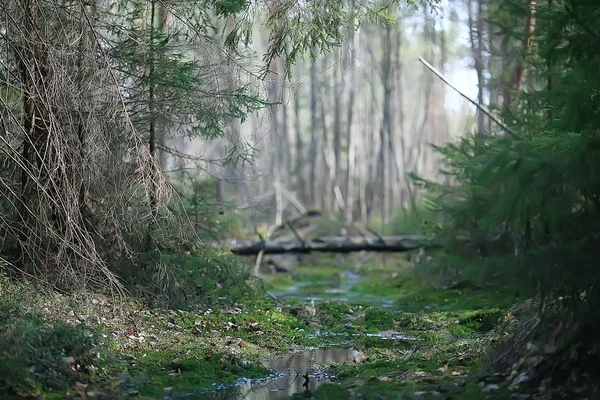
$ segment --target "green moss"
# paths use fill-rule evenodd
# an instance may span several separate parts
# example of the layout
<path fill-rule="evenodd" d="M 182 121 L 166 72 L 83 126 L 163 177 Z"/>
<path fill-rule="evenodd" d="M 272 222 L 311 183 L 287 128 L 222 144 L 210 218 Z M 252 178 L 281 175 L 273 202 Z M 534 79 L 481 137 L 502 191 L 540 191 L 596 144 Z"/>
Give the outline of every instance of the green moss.
<path fill-rule="evenodd" d="M 350 393 L 346 390 L 337 385 L 329 384 L 325 384 L 320 386 L 319 386 L 315 392 L 311 394 L 316 399 L 346 400 L 350 398 Z M 306 396 L 303 394 L 301 395 L 296 395 L 291 398 L 295 399 L 300 399 Z"/>
<path fill-rule="evenodd" d="M 179 392 L 186 392 L 195 391 L 201 388 L 209 387 L 213 383 L 232 383 L 241 377 L 255 378 L 268 375 L 269 371 L 259 363 L 244 362 L 242 359 L 225 352 L 219 353 L 213 353 L 206 348 L 189 353 L 181 357 L 181 367 L 176 370 L 172 368 L 171 363 L 177 353 L 184 350 L 178 345 L 173 352 L 168 350 L 155 352 L 150 356 L 142 358 L 137 358 L 140 362 L 129 368 L 127 372 L 129 376 L 130 385 L 139 389 L 140 393 L 147 395 L 159 395 L 163 393 L 165 387 L 174 387 Z"/>
<path fill-rule="evenodd" d="M 262 377 L 270 374 L 258 360 L 309 348 L 352 343 L 362 354 L 357 360 L 329 366 L 326 371 L 336 376 L 336 385 L 322 385 L 311 395 L 316 398 L 347 399 L 352 392 L 366 398 L 392 397 L 411 398 L 414 392 L 423 391 L 425 398 L 440 388 L 451 390 L 453 398 L 481 398 L 481 387 L 461 383 L 481 367 L 486 348 L 497 336 L 494 326 L 503 313 L 502 308 L 492 307 L 499 295 L 467 284 L 455 289 L 440 288 L 443 282 L 429 277 L 412 275 L 413 270 L 402 255 L 346 257 L 327 255 L 308 257 L 289 274 L 277 274 L 268 277 L 266 285 L 283 290 L 292 286 L 301 287 L 299 297 L 276 302 L 248 290 L 247 302 L 221 301 L 191 305 L 182 310 L 151 308 L 134 299 L 120 303 L 118 312 L 111 298 L 85 299 L 82 304 L 57 297 L 18 297 L 19 290 L 4 291 L 0 298 L 12 300 L 0 302 L 0 313 L 28 320 L 38 317 L 22 310 L 43 309 L 42 302 L 55 319 L 73 322 L 70 311 L 93 323 L 100 339 L 93 346 L 96 353 L 94 381 L 86 390 L 108 393 L 114 398 L 127 397 L 130 390 L 146 398 L 164 397 L 164 388 L 173 388 L 173 393 L 198 392 L 215 384 L 231 384 L 241 377 Z M 335 301 L 336 292 L 330 294 L 331 301 L 316 301 L 314 313 L 306 311 L 313 305 L 301 299 L 301 295 L 326 297 L 324 291 L 333 287 L 345 292 L 349 301 Z M 57 393 L 77 393 L 77 387 L 51 392 L 44 385 L 30 389 L 50 398 Z M 371 302 L 381 298 L 398 307 L 383 308 Z M 379 333 L 388 334 L 382 337 L 368 336 Z M 389 336 L 400 332 L 404 337 Z M 488 310 L 477 306 L 488 305 Z"/>

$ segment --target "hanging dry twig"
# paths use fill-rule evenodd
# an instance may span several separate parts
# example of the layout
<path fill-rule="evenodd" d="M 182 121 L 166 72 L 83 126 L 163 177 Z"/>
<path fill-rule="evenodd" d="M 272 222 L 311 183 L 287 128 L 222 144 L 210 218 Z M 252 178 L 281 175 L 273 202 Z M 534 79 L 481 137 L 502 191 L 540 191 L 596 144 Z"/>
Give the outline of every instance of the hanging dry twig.
<path fill-rule="evenodd" d="M 0 44 L 0 84 L 3 94 L 0 98 L 0 110 L 2 117 L 0 136 L 0 234 L 4 238 L 0 250 L 8 254 L 17 250 L 15 271 L 57 287 L 82 290 L 108 287 L 122 295 L 124 290 L 106 260 L 133 257 L 132 243 L 141 239 L 144 227 L 152 216 L 144 205 L 143 191 L 156 187 L 161 206 L 169 202 L 171 190 L 154 159 L 149 154 L 142 135 L 135 128 L 122 95 L 123 86 L 112 67 L 96 23 L 83 2 L 76 0 L 66 2 L 34 0 L 1 2 L 0 18 L 3 22 L 3 40 Z M 173 217 L 161 215 L 161 222 Z"/>
<path fill-rule="evenodd" d="M 512 135 L 516 134 L 509 128 L 500 120 L 495 116 L 484 106 L 478 103 L 470 98 L 455 86 L 440 72 L 423 58 L 419 56 L 418 60 L 422 63 L 445 83 L 453 89 L 460 95 L 474 105 L 481 111 L 484 113 L 497 124 L 505 131 Z"/>

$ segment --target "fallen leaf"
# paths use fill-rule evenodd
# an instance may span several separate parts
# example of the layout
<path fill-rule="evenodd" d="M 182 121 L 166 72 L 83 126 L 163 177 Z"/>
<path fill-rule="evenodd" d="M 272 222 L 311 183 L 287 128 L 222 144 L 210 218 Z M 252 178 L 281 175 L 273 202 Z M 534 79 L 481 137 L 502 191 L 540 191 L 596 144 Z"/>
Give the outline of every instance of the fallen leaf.
<path fill-rule="evenodd" d="M 175 358 L 171 363 L 171 368 L 175 370 L 181 370 L 183 367 L 183 360 L 180 358 Z"/>
<path fill-rule="evenodd" d="M 525 372 L 524 372 L 517 376 L 517 378 L 512 382 L 515 384 L 519 384 L 525 382 L 529 380 L 529 377 L 527 373 Z"/>
<path fill-rule="evenodd" d="M 71 357 L 63 357 L 63 362 L 68 365 L 74 365 L 76 362 L 75 358 L 70 356 Z"/>
<path fill-rule="evenodd" d="M 546 354 L 554 354 L 557 350 L 557 346 L 553 343 L 549 343 L 544 346 L 544 350 Z"/>
<path fill-rule="evenodd" d="M 509 397 L 512 399 L 517 399 L 526 400 L 531 398 L 531 395 L 527 394 L 520 394 L 514 393 Z"/>
<path fill-rule="evenodd" d="M 499 390 L 500 387 L 496 384 L 489 384 L 481 391 L 486 392 L 490 392 Z"/>
<path fill-rule="evenodd" d="M 528 342 L 526 345 L 526 349 L 527 351 L 531 351 L 533 352 L 537 351 L 537 345 L 531 342 Z"/>

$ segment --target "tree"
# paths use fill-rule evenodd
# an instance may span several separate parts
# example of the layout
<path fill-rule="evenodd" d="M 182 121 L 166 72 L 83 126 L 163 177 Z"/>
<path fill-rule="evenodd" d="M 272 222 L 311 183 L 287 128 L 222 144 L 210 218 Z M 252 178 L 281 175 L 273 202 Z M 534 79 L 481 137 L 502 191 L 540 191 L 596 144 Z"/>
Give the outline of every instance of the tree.
<path fill-rule="evenodd" d="M 232 119 L 244 120 L 249 113 L 267 105 L 253 84 L 261 75 L 245 67 L 242 48 L 251 38 L 255 15 L 274 5 L 269 2 L 249 3 L 245 1 L 197 0 L 170 2 L 136 0 L 109 2 L 100 1 L 8 0 L 0 4 L 3 21 L 0 76 L 2 125 L 0 151 L 4 166 L 1 172 L 0 230 L 4 239 L 1 254 L 11 254 L 20 272 L 63 287 L 120 287 L 113 266 L 126 259 L 129 264 L 140 251 L 151 249 L 159 256 L 160 248 L 175 248 L 194 237 L 185 237 L 187 220 L 161 167 L 161 153 L 193 163 L 198 160 L 168 145 L 173 136 L 214 138 L 222 135 L 225 124 Z M 340 43 L 340 28 L 346 15 L 343 3 L 335 1 L 315 2 L 309 6 L 287 0 L 281 0 L 264 22 L 272 38 L 263 60 L 266 71 L 274 60 L 285 54 L 285 70 L 289 75 L 290 65 L 311 48 L 317 53 L 330 50 Z M 234 26 L 221 45 L 212 36 L 216 14 L 217 21 L 234 18 Z M 353 18 L 378 17 L 379 13 L 364 5 Z M 146 261 L 133 262 L 142 266 Z"/>
<path fill-rule="evenodd" d="M 518 281 L 526 293 L 539 296 L 541 313 L 551 297 L 568 296 L 569 300 L 561 303 L 559 308 L 595 326 L 597 319 L 593 314 L 597 306 L 598 270 L 598 238 L 596 232 L 600 211 L 596 193 L 600 185 L 597 176 L 600 119 L 596 111 L 599 101 L 595 93 L 600 89 L 600 80 L 595 72 L 599 66 L 600 52 L 598 9 L 593 1 L 568 1 L 561 3 L 531 4 L 519 9 L 518 16 L 528 18 L 527 27 L 532 24 L 531 18 L 535 15 L 535 37 L 529 27 L 524 30 L 530 41 L 515 64 L 529 71 L 527 90 L 521 89 L 506 106 L 506 113 L 514 118 L 513 135 L 473 136 L 441 148 L 449 174 L 457 184 L 436 184 L 428 181 L 431 203 L 448 229 L 448 236 L 466 235 L 474 245 L 470 256 L 483 258 L 482 265 L 486 263 L 494 268 L 494 273 Z M 524 31 L 501 25 L 501 30 L 517 38 Z"/>

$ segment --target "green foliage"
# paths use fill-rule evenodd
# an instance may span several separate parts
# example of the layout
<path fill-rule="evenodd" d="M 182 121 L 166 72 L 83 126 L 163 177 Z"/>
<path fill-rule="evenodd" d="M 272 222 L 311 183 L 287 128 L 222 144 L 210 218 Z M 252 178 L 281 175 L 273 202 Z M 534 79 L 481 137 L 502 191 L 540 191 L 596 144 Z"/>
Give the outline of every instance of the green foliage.
<path fill-rule="evenodd" d="M 416 209 L 400 210 L 394 214 L 394 218 L 392 220 L 387 226 L 383 227 L 381 231 L 387 234 L 400 235 L 422 234 L 429 235 L 439 233 L 440 227 L 435 225 L 436 218 L 426 206 L 422 205 L 418 205 Z"/>
<path fill-rule="evenodd" d="M 194 234 L 200 235 L 204 240 L 216 240 L 235 237 L 239 230 L 240 216 L 232 211 L 232 206 L 217 193 L 220 182 L 216 180 L 212 179 L 199 180 L 196 174 L 184 171 L 171 178 L 171 180 L 190 222 L 190 226 Z"/>
<path fill-rule="evenodd" d="M 64 389 L 68 384 L 77 380 L 82 372 L 89 373 L 96 359 L 97 336 L 93 330 L 82 324 L 73 326 L 64 322 L 43 318 L 37 314 L 36 302 L 31 300 L 37 296 L 31 295 L 32 287 L 9 281 L 4 275 L 0 275 L 0 317 L 4 323 L 0 326 L 0 395 L 7 394 L 7 390 L 26 395 L 35 393 L 39 387 Z"/>
<path fill-rule="evenodd" d="M 500 273 L 510 270 L 530 292 L 546 296 L 567 296 L 572 309 L 589 312 L 598 306 L 600 243 L 597 227 L 600 223 L 600 118 L 598 110 L 600 47 L 598 8 L 594 1 L 539 6 L 530 71 L 539 88 L 521 96 L 513 128 L 519 134 L 505 137 L 472 136 L 438 149 L 445 157 L 447 175 L 451 184 L 439 184 L 419 180 L 427 189 L 429 206 L 436 212 L 455 251 L 460 247 L 463 254 L 483 259 L 482 266 L 495 258 L 504 261 L 488 263 Z"/>
<path fill-rule="evenodd" d="M 394 19 L 391 12 L 391 8 L 396 5 L 396 1 L 390 1 L 382 5 L 376 1 L 356 2 L 354 9 L 348 2 L 336 0 L 298 2 L 287 0 L 279 0 L 268 4 L 265 11 L 267 15 L 264 24 L 270 34 L 268 47 L 263 57 L 265 66 L 262 76 L 266 76 L 269 72 L 270 62 L 279 57 L 283 57 L 285 61 L 285 72 L 286 78 L 291 79 L 291 68 L 299 59 L 308 56 L 314 58 L 319 54 L 327 53 L 340 46 L 344 39 L 344 30 L 355 30 L 362 21 L 385 24 L 392 23 Z M 240 19 L 226 37 L 225 45 L 231 49 L 235 50 L 241 45 L 247 46 L 251 41 L 253 30 L 254 21 L 251 13 L 247 12 L 241 14 Z M 231 9 L 246 10 L 242 5 L 233 0 L 226 2 L 234 4 Z"/>
<path fill-rule="evenodd" d="M 154 306 L 184 309 L 210 306 L 218 304 L 232 304 L 238 302 L 251 302 L 261 297 L 260 285 L 251 279 L 251 267 L 239 260 L 228 251 L 220 252 L 207 248 L 193 249 L 186 251 L 178 251 L 164 250 L 159 253 L 143 253 L 142 263 L 149 267 L 135 269 L 128 266 L 124 266 L 121 274 L 132 292 Z"/>
<path fill-rule="evenodd" d="M 249 5 L 249 2 L 246 0 L 220 0 L 216 2 L 215 7 L 218 16 L 221 16 L 225 18 L 239 13 L 246 9 Z"/>
<path fill-rule="evenodd" d="M 132 120 L 141 133 L 149 135 L 150 123 L 154 124 L 158 133 L 174 125 L 188 137 L 202 137 L 211 139 L 222 136 L 225 122 L 235 119 L 244 121 L 249 113 L 264 108 L 267 104 L 247 81 L 234 78 L 234 68 L 226 62 L 218 52 L 201 52 L 197 49 L 209 46 L 213 39 L 207 29 L 213 26 L 210 16 L 204 8 L 194 8 L 199 4 L 188 4 L 184 10 L 179 10 L 186 18 L 186 29 L 176 26 L 154 26 L 148 23 L 137 25 L 136 21 L 148 6 L 146 2 L 128 2 L 125 8 L 133 8 L 133 12 L 123 14 L 123 18 L 118 19 L 119 25 L 107 27 L 116 39 L 111 51 L 111 58 L 117 69 L 129 83 L 126 101 L 131 110 Z M 214 5 L 219 17 L 224 18 L 248 6 L 245 1 L 217 1 Z M 151 7 L 156 14 L 159 4 L 153 2 Z"/>
<path fill-rule="evenodd" d="M 203 305 L 221 303 L 230 304 L 246 300 L 250 301 L 260 295 L 251 282 L 246 283 L 250 278 L 250 267 L 239 260 L 234 256 L 229 254 L 221 254 L 208 250 L 203 250 L 193 255 L 181 254 L 165 255 L 165 259 L 177 267 L 177 272 L 184 283 L 184 288 L 188 296 L 198 297 Z M 187 302 L 192 304 L 195 302 Z"/>
<path fill-rule="evenodd" d="M 80 326 L 74 327 L 68 324 L 60 323 L 53 325 L 41 323 L 37 324 L 26 321 L 11 321 L 0 336 L 0 379 L 3 387 L 25 390 L 33 389 L 40 384 L 46 387 L 61 387 L 77 378 L 77 371 L 90 365 L 95 357 L 92 351 L 96 344 L 96 340 L 92 333 L 84 327 Z M 73 357 L 76 365 L 70 365 L 64 360 L 69 357 Z"/>

